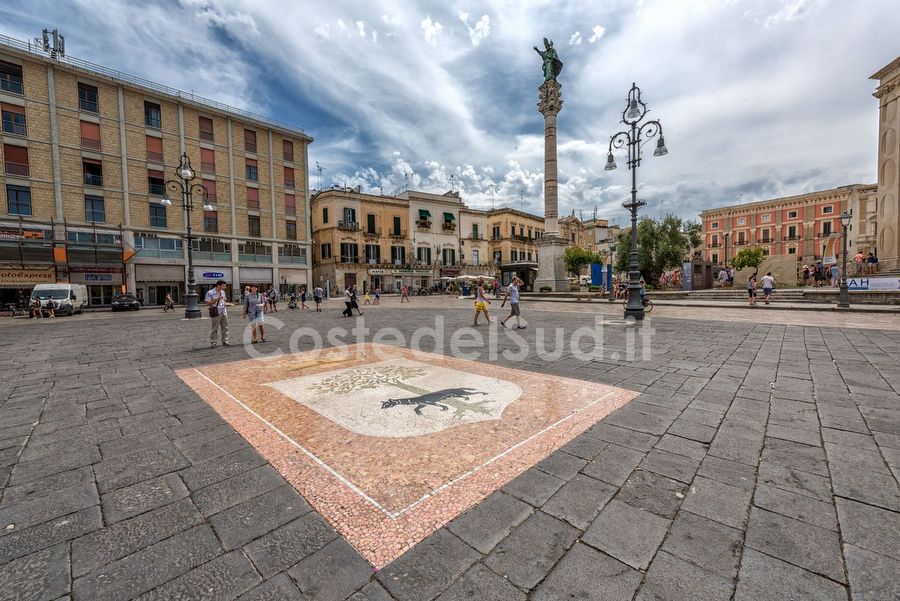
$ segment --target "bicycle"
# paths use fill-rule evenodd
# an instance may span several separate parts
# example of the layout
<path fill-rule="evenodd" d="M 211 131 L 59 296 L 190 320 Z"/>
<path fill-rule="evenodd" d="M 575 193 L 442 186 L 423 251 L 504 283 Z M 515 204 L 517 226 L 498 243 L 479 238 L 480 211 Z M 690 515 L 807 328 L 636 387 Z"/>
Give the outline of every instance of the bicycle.
<path fill-rule="evenodd" d="M 653 308 L 653 302 L 645 295 L 642 299 L 642 305 L 644 309 L 647 313 L 651 312 Z M 627 305 L 628 300 L 628 296 L 627 291 L 622 300 L 623 304 Z"/>

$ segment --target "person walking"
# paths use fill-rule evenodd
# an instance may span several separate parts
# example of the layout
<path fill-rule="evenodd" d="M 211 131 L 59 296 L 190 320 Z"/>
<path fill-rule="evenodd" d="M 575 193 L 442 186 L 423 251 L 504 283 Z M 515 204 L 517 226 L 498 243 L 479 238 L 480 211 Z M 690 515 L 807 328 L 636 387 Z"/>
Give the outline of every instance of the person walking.
<path fill-rule="evenodd" d="M 251 343 L 266 342 L 264 331 L 264 311 L 266 300 L 264 296 L 260 294 L 256 285 L 251 287 L 251 292 L 246 295 L 244 299 L 243 318 L 249 319 L 252 330 L 252 336 Z"/>
<path fill-rule="evenodd" d="M 401 300 L 400 298 L 401 305 L 404 301 L 408 303 L 410 302 L 409 295 L 409 290 L 408 286 L 405 284 L 401 286 Z"/>
<path fill-rule="evenodd" d="M 164 313 L 170 310 L 174 311 L 174 301 L 171 292 L 166 294 L 164 305 Z"/>
<path fill-rule="evenodd" d="M 490 318 L 488 312 L 488 307 L 490 303 L 486 298 L 482 280 L 479 281 L 477 286 L 475 298 L 475 313 L 473 326 L 477 326 L 480 314 L 483 313 L 487 322 L 490 323 Z"/>
<path fill-rule="evenodd" d="M 228 328 L 226 302 L 225 290 L 226 284 L 225 280 L 219 279 L 216 283 L 215 287 L 207 292 L 205 296 L 205 301 L 209 309 L 209 313 L 211 318 L 210 343 L 211 348 L 217 345 L 216 336 L 217 330 L 220 334 L 221 340 L 223 346 L 230 346 L 228 339 Z"/>
<path fill-rule="evenodd" d="M 321 306 L 323 299 L 324 295 L 324 291 L 320 286 L 316 286 L 313 291 L 313 297 L 317 312 L 321 312 Z"/>
<path fill-rule="evenodd" d="M 505 293 L 501 308 L 505 305 L 508 299 L 510 304 L 510 314 L 500 322 L 504 328 L 506 323 L 510 318 L 515 317 L 516 325 L 516 329 L 523 329 L 527 327 L 520 324 L 520 309 L 519 305 L 520 295 L 520 287 L 524 282 L 515 275 L 508 286 Z"/>
<path fill-rule="evenodd" d="M 767 272 L 767 273 L 762 279 L 762 284 L 765 304 L 768 305 L 776 284 L 775 279 L 771 272 Z"/>
<path fill-rule="evenodd" d="M 347 317 L 352 317 L 352 308 L 353 300 L 351 290 L 349 285 L 345 285 L 344 295 L 345 309 L 342 314 Z"/>
<path fill-rule="evenodd" d="M 748 297 L 748 304 L 752 306 L 756 306 L 756 291 L 757 281 L 755 275 L 751 275 L 748 279 L 746 287 L 747 287 Z"/>
<path fill-rule="evenodd" d="M 870 252 L 867 260 L 868 264 L 868 270 L 869 274 L 873 275 L 877 273 L 879 260 L 877 256 Z"/>
<path fill-rule="evenodd" d="M 830 273 L 831 287 L 837 287 L 839 279 L 839 269 L 836 264 L 832 264 L 830 269 Z"/>
<path fill-rule="evenodd" d="M 307 296 L 308 295 L 306 286 L 303 286 L 300 291 L 301 309 L 309 309 L 309 306 L 306 304 Z"/>
<path fill-rule="evenodd" d="M 855 274 L 858 278 L 862 273 L 866 257 L 864 256 L 862 252 L 857 252 L 853 259 L 855 267 Z"/>
<path fill-rule="evenodd" d="M 268 298 L 271 309 L 273 312 L 277 312 L 277 304 L 278 296 L 276 290 L 271 285 L 268 291 Z"/>
<path fill-rule="evenodd" d="M 374 290 L 374 300 L 373 304 L 375 305 L 379 305 L 380 303 L 381 290 L 380 287 Z"/>
<path fill-rule="evenodd" d="M 493 292 L 495 299 L 499 299 L 500 297 L 500 283 L 499 281 L 495 279 L 491 284 L 492 289 L 493 287 Z"/>
<path fill-rule="evenodd" d="M 370 305 L 371 303 L 371 298 L 369 289 L 367 289 L 364 294 L 364 305 Z"/>
<path fill-rule="evenodd" d="M 34 298 L 30 305 L 32 318 L 43 318 L 43 314 L 41 302 L 39 298 Z"/>
<path fill-rule="evenodd" d="M 351 287 L 351 308 L 356 310 L 359 316 L 363 315 L 359 307 L 358 300 L 358 294 L 356 284 Z"/>

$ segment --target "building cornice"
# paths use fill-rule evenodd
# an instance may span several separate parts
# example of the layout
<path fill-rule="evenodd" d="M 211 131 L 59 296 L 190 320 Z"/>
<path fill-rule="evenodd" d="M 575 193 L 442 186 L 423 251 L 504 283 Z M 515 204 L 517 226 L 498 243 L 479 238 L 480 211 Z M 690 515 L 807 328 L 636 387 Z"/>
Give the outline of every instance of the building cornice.
<path fill-rule="evenodd" d="M 791 196 L 739 205 L 733 205 L 706 210 L 700 213 L 701 219 L 730 215 L 755 213 L 767 209 L 791 208 L 811 201 L 842 200 L 855 192 L 862 193 L 877 191 L 877 184 L 853 184 L 832 189 Z"/>

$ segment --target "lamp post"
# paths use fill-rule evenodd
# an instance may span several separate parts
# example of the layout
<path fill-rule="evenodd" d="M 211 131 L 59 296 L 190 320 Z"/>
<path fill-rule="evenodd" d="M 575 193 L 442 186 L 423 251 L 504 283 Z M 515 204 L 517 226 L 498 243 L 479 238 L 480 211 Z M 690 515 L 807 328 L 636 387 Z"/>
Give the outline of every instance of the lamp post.
<path fill-rule="evenodd" d="M 726 269 L 728 265 L 728 242 L 730 234 L 726 231 L 723 235 L 724 241 L 724 251 L 723 265 Z"/>
<path fill-rule="evenodd" d="M 849 224 L 851 219 L 851 214 L 844 210 L 840 216 L 840 221 L 843 235 L 842 246 L 842 267 L 839 288 L 839 298 L 837 308 L 850 309 L 849 298 L 849 292 L 846 275 L 847 269 L 847 233 Z"/>
<path fill-rule="evenodd" d="M 182 197 L 182 207 L 185 215 L 186 229 L 186 237 L 188 248 L 188 275 L 185 318 L 192 319 L 201 317 L 201 312 L 198 303 L 192 253 L 193 249 L 193 239 L 191 223 L 191 214 L 193 210 L 193 197 L 194 193 L 201 193 L 203 200 L 203 210 L 208 211 L 214 210 L 208 202 L 208 191 L 203 185 L 196 183 L 189 183 L 196 178 L 196 173 L 192 168 L 188 156 L 184 152 L 180 159 L 180 164 L 175 170 L 178 180 L 169 180 L 165 182 L 166 189 L 175 192 L 181 191 Z M 172 206 L 172 201 L 166 193 L 160 203 L 166 206 Z"/>
<path fill-rule="evenodd" d="M 638 209 L 647 203 L 637 198 L 637 168 L 640 164 L 642 152 L 642 140 L 648 141 L 658 135 L 658 140 L 653 155 L 659 157 L 667 154 L 661 125 L 658 120 L 650 120 L 640 123 L 648 111 L 647 106 L 641 99 L 641 90 L 634 83 L 628 94 L 626 106 L 621 121 L 629 128 L 613 135 L 610 140 L 607 163 L 604 169 L 608 171 L 616 169 L 612 149 L 627 147 L 627 166 L 631 170 L 632 178 L 631 201 L 622 204 L 624 208 L 629 209 L 631 213 L 631 240 L 628 297 L 625 309 L 625 316 L 640 320 L 644 319 L 644 310 L 640 295 L 640 275 L 637 246 L 637 219 Z"/>
<path fill-rule="evenodd" d="M 614 278 L 612 275 L 615 271 L 615 257 L 616 245 L 612 243 L 609 247 L 610 268 L 608 271 L 608 285 L 608 302 L 613 303 L 615 299 Z"/>

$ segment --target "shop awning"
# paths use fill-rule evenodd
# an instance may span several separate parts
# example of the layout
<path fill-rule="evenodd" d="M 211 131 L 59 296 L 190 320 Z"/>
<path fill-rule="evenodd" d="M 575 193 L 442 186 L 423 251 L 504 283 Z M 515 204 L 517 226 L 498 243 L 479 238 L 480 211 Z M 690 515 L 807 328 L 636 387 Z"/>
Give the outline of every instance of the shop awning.
<path fill-rule="evenodd" d="M 453 214 L 449 212 L 444 212 L 444 220 L 447 221 L 453 221 L 455 218 Z"/>
<path fill-rule="evenodd" d="M 420 209 L 419 212 L 419 218 L 425 220 L 429 219 L 431 216 L 430 211 L 429 211 L 425 209 Z"/>

